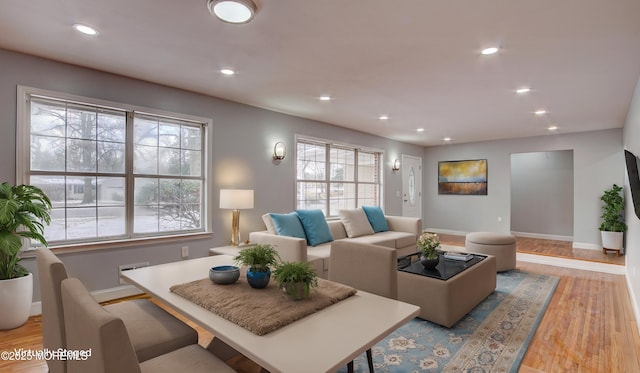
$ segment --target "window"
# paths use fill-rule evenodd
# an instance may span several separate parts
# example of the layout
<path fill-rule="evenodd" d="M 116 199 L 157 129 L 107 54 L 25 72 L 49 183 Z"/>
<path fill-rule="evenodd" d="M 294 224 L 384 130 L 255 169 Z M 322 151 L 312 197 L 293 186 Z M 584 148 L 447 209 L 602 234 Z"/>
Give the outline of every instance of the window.
<path fill-rule="evenodd" d="M 296 156 L 296 184 L 297 188 L 296 209 L 321 209 L 327 217 L 336 217 L 340 209 L 347 209 L 359 207 L 363 205 L 380 205 L 382 184 L 380 178 L 380 168 L 382 153 L 375 150 L 368 150 L 344 144 L 335 144 L 320 140 L 299 137 L 297 141 Z"/>
<path fill-rule="evenodd" d="M 108 105 L 96 104 L 92 100 L 64 95 L 23 88 L 25 104 L 18 134 L 18 182 L 38 186 L 48 195 L 53 204 L 51 224 L 45 228 L 45 237 L 51 245 L 107 241 L 112 240 L 202 232 L 206 230 L 205 201 L 206 181 L 204 163 L 205 156 L 206 120 L 198 121 L 178 115 L 142 113 L 135 108 L 112 103 Z"/>

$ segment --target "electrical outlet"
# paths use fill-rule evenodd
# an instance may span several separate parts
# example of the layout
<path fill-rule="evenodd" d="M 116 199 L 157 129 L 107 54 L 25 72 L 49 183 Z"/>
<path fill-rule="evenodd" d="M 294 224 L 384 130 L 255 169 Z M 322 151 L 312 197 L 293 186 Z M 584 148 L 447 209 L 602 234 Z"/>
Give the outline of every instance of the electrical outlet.
<path fill-rule="evenodd" d="M 187 246 L 183 246 L 181 249 L 181 257 L 184 258 L 188 257 L 189 255 L 189 247 Z"/>
<path fill-rule="evenodd" d="M 120 277 L 120 272 L 149 266 L 150 265 L 148 261 L 147 262 L 143 262 L 130 264 L 122 265 L 119 266 L 118 275 L 119 283 L 122 284 L 127 284 L 127 282 L 123 281 Z"/>

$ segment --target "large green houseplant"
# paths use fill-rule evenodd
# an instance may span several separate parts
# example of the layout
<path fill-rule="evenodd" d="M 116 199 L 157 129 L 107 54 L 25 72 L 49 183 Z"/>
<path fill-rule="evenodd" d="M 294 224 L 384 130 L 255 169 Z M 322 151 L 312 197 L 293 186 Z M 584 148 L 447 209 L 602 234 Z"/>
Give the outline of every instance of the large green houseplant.
<path fill-rule="evenodd" d="M 50 216 L 51 202 L 42 190 L 34 186 L 24 185 L 14 185 L 5 182 L 0 185 L 0 292 L 3 296 L 0 300 L 0 330 L 11 329 L 20 326 L 28 319 L 32 298 L 33 284 L 32 275 L 20 263 L 20 258 L 19 254 L 23 244 L 22 238 L 32 239 L 46 246 L 47 242 L 44 236 L 44 224 L 50 224 Z"/>
<path fill-rule="evenodd" d="M 604 249 L 622 250 L 623 234 L 627 228 L 623 215 L 624 207 L 624 198 L 621 192 L 623 188 L 613 183 L 612 188 L 606 189 L 600 199 L 602 202 L 602 211 L 600 229 L 602 237 L 602 244 Z"/>

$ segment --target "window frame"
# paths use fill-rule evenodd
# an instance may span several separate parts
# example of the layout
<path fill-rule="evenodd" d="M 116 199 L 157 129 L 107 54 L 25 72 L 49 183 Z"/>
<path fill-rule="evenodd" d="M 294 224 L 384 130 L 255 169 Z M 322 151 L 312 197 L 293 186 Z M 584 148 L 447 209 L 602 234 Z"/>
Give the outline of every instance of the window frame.
<path fill-rule="evenodd" d="M 126 117 L 125 160 L 125 168 L 124 175 L 126 192 L 125 205 L 125 232 L 123 236 L 102 239 L 98 237 L 87 239 L 67 239 L 59 241 L 55 241 L 51 248 L 77 247 L 81 246 L 94 248 L 111 247 L 113 243 L 132 242 L 144 240 L 163 241 L 172 241 L 178 238 L 198 237 L 203 235 L 212 236 L 212 215 L 210 191 L 211 186 L 210 175 L 210 166 L 212 159 L 211 146 L 212 142 L 211 119 L 192 115 L 172 112 L 135 105 L 115 102 L 18 85 L 17 91 L 16 144 L 16 184 L 29 184 L 31 173 L 31 102 L 31 97 L 50 99 L 68 104 L 76 104 L 87 105 L 106 110 L 124 112 Z M 196 229 L 149 233 L 134 233 L 134 179 L 139 176 L 133 170 L 133 115 L 153 116 L 175 121 L 196 124 L 201 127 L 201 179 L 202 183 L 201 202 L 201 227 Z M 175 175 L 166 175 L 156 174 L 157 179 L 168 178 L 175 178 Z M 96 171 L 89 176 L 98 178 L 105 175 Z M 75 173 L 65 171 L 61 173 L 72 177 Z M 38 248 L 34 246 L 26 249 L 33 249 Z M 183 179 L 182 174 L 177 177 Z"/>
<path fill-rule="evenodd" d="M 295 136 L 295 146 L 294 153 L 295 157 L 294 184 L 295 191 L 294 198 L 294 205 L 297 210 L 301 207 L 298 204 L 298 187 L 299 183 L 318 183 L 325 184 L 327 192 L 326 202 L 324 208 L 326 212 L 326 218 L 330 220 L 339 218 L 338 211 L 331 211 L 331 198 L 330 191 L 331 185 L 337 183 L 354 185 L 354 190 L 355 208 L 358 208 L 358 185 L 376 185 L 378 189 L 378 196 L 376 206 L 384 207 L 384 174 L 383 170 L 384 160 L 384 150 L 379 148 L 367 147 L 346 143 L 338 142 L 320 138 L 297 134 Z M 325 146 L 325 174 L 323 180 L 302 179 L 298 179 L 298 144 L 302 143 Z M 339 181 L 331 180 L 331 148 L 347 150 L 354 152 L 354 181 Z M 377 182 L 359 181 L 358 175 L 359 161 L 359 153 L 373 154 L 377 155 Z"/>

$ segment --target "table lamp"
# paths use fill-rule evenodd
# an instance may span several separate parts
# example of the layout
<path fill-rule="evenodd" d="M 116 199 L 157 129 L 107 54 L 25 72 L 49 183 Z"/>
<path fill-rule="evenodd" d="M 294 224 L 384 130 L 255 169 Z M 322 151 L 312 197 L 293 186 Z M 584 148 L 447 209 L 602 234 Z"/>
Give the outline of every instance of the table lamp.
<path fill-rule="evenodd" d="M 232 209 L 232 225 L 231 246 L 238 246 L 240 242 L 240 234 L 239 225 L 240 209 L 252 209 L 254 206 L 254 190 L 230 189 L 220 189 L 220 209 Z"/>

